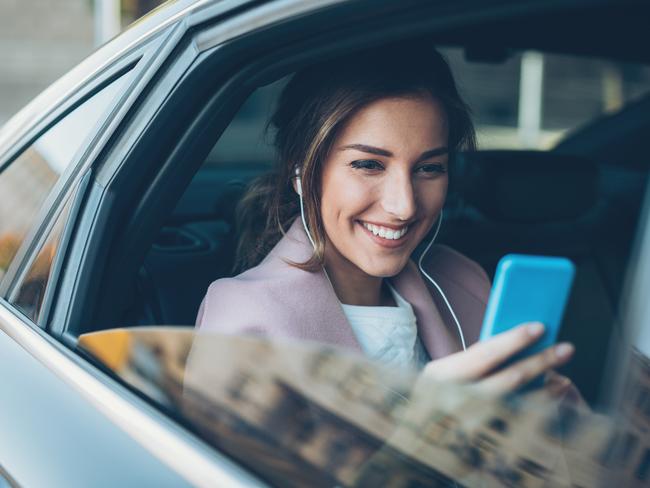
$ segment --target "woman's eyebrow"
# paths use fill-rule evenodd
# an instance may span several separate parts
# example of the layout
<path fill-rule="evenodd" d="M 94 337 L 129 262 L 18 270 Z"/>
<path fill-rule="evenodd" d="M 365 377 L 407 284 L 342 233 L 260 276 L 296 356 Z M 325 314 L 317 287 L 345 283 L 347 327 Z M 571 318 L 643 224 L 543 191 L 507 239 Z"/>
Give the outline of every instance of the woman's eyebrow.
<path fill-rule="evenodd" d="M 341 150 L 351 149 L 386 157 L 393 157 L 393 152 L 377 147 L 364 144 L 349 144 L 351 145 L 346 145 L 339 148 Z M 418 159 L 420 161 L 433 157 L 439 156 L 448 153 L 449 151 L 448 147 L 444 146 L 428 150 L 422 153 Z"/>
<path fill-rule="evenodd" d="M 434 157 L 438 156 L 443 155 L 449 152 L 449 151 L 448 147 L 441 147 L 437 148 L 429 150 L 428 150 L 422 153 L 419 159 L 419 161 L 425 160 Z"/>
<path fill-rule="evenodd" d="M 342 150 L 351 149 L 386 157 L 392 157 L 393 153 L 385 149 L 363 144 L 352 144 L 343 146 L 339 149 Z"/>

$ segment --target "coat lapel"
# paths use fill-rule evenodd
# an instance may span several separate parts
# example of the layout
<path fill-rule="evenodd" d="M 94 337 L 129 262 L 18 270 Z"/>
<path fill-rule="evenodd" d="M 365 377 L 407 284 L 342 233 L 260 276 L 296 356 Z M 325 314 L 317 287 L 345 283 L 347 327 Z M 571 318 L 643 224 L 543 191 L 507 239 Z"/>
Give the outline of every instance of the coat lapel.
<path fill-rule="evenodd" d="M 297 326 L 303 330 L 296 331 L 298 336 L 319 342 L 331 344 L 360 352 L 362 349 L 344 313 L 340 303 L 330 282 L 324 271 L 309 273 L 292 268 L 292 272 L 296 271 L 300 273 L 300 287 L 288 299 L 293 299 L 292 308 L 300 312 L 297 316 L 305 318 Z M 298 218 L 293 223 L 285 235 L 267 257 L 268 265 L 272 262 L 282 267 L 287 271 L 288 262 L 294 262 L 299 263 L 307 261 L 312 255 L 313 249 Z"/>
<path fill-rule="evenodd" d="M 438 291 L 427 287 L 414 262 L 409 261 L 407 265 L 398 275 L 391 279 L 392 284 L 399 294 L 409 302 L 412 306 L 417 320 L 418 334 L 431 359 L 437 359 L 460 350 L 460 343 L 445 324 L 430 294 Z"/>

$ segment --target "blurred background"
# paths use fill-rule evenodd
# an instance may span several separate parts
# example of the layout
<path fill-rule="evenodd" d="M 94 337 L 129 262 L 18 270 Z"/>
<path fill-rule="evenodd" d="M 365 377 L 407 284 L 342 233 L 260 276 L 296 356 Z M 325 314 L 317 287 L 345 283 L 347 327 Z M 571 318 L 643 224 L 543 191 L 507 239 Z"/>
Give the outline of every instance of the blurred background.
<path fill-rule="evenodd" d="M 163 0 L 0 0 L 0 125 L 7 121 L 10 117 L 50 84 L 64 74 L 87 56 L 97 47 L 114 36 L 135 20 L 161 4 Z"/>

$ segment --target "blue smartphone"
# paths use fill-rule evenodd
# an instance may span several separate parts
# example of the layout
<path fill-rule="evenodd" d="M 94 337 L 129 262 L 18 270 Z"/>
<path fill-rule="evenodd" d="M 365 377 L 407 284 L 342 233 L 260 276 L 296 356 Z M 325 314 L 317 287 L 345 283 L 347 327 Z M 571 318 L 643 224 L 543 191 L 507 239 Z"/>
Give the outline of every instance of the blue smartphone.
<path fill-rule="evenodd" d="M 556 342 L 564 311 L 569 295 L 575 273 L 575 265 L 568 258 L 527 255 L 510 254 L 503 257 L 498 264 L 481 331 L 480 340 L 485 340 L 525 322 L 542 322 L 545 326 L 545 332 L 539 340 L 516 356 L 513 360 L 532 355 L 548 347 Z"/>

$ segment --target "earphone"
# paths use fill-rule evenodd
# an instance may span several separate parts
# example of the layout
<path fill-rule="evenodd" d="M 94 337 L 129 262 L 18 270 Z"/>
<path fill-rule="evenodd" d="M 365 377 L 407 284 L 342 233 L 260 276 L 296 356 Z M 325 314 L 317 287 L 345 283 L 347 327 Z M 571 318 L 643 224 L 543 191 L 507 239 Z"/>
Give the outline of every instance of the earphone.
<path fill-rule="evenodd" d="M 316 249 L 316 245 L 312 238 L 307 225 L 304 210 L 303 195 L 301 181 L 301 175 L 300 168 L 296 165 L 294 180 L 295 184 L 294 188 L 299 197 L 301 217 L 303 226 L 309 240 L 313 248 Z"/>
<path fill-rule="evenodd" d="M 457 327 L 463 350 L 467 350 L 466 344 L 461 326 L 453 309 L 442 289 L 430 275 L 423 269 L 422 264 L 424 257 L 430 249 L 436 238 L 440 229 L 443 217 L 443 212 L 441 208 L 436 229 L 433 237 L 426 247 L 424 251 L 420 256 L 418 260 L 418 268 L 422 275 L 428 279 L 436 288 L 442 297 Z M 317 249 L 308 228 L 304 212 L 303 194 L 302 189 L 300 168 L 296 165 L 294 172 L 294 188 L 299 197 L 302 223 L 308 238 L 314 249 Z"/>
<path fill-rule="evenodd" d="M 301 175 L 300 168 L 296 166 L 295 169 L 295 175 L 294 177 L 295 185 L 294 187 L 296 192 L 299 196 L 301 200 L 301 208 L 302 206 L 302 194 Z"/>

